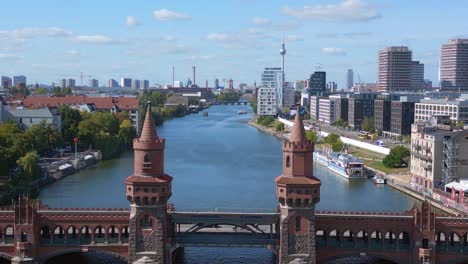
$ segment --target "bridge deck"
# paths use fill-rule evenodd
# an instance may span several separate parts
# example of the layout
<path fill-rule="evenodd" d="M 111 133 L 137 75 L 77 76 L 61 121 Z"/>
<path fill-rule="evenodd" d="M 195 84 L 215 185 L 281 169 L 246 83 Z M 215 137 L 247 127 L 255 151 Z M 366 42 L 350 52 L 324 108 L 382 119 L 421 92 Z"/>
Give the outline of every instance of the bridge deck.
<path fill-rule="evenodd" d="M 269 225 L 276 224 L 279 214 L 277 213 L 237 213 L 215 212 L 175 212 L 170 214 L 171 218 L 175 224 L 195 224 L 199 223 L 208 224 L 225 224 L 248 225 Z"/>

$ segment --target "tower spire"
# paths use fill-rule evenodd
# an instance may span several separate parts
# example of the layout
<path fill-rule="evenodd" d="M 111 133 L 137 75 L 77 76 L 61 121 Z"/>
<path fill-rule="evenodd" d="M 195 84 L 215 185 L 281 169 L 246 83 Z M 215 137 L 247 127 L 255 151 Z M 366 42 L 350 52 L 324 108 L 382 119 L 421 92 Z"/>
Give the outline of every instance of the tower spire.
<path fill-rule="evenodd" d="M 140 140 L 154 140 L 158 139 L 158 137 L 154 123 L 152 115 L 151 107 L 151 103 L 149 100 L 147 103 L 147 109 L 145 118 L 142 130 L 140 137 Z"/>
<path fill-rule="evenodd" d="M 297 107 L 296 115 L 295 118 L 291 131 L 289 139 L 289 141 L 294 142 L 298 142 L 298 143 L 307 141 L 307 139 L 302 119 L 300 115 L 300 107 Z"/>

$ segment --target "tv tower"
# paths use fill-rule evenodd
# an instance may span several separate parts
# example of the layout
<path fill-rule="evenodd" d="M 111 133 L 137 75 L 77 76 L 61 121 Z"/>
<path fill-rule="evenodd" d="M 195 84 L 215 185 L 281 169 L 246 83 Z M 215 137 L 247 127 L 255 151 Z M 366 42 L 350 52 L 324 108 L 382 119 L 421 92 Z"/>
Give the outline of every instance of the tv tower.
<path fill-rule="evenodd" d="M 284 64 L 284 57 L 286 53 L 284 37 L 284 33 L 283 36 L 282 48 L 280 50 L 281 58 L 281 62 L 282 78 L 282 84 L 283 86 L 285 81 Z"/>

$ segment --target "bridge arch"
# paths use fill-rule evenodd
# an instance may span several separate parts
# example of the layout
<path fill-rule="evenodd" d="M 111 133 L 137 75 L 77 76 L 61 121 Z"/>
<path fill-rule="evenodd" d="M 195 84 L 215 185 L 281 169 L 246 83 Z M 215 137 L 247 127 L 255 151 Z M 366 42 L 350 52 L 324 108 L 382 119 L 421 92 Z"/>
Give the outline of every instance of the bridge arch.
<path fill-rule="evenodd" d="M 11 261 L 13 257 L 7 254 L 0 252 L 0 260 L 3 259 Z"/>
<path fill-rule="evenodd" d="M 198 224 L 194 226 L 193 231 L 192 228 L 188 230 L 185 232 L 186 234 L 195 233 L 203 229 L 218 226 L 223 225 L 232 226 L 238 228 L 240 228 L 255 234 L 260 233 L 255 231 L 257 229 L 253 229 L 248 226 L 239 225 L 234 223 L 230 223 L 226 222 L 227 223 L 220 223 L 212 224 L 214 223 L 204 224 Z"/>
<path fill-rule="evenodd" d="M 327 264 L 336 260 L 339 260 L 344 258 L 353 257 L 362 257 L 361 253 L 357 252 L 358 253 L 350 253 L 338 254 L 330 257 L 323 260 L 317 260 L 317 263 L 322 263 Z M 392 262 L 396 264 L 401 263 L 401 259 L 396 258 L 382 254 L 374 253 L 366 253 L 366 257 L 378 258 L 379 259 L 388 261 Z"/>
<path fill-rule="evenodd" d="M 55 257 L 57 257 L 63 255 L 74 253 L 94 253 L 98 254 L 111 256 L 120 260 L 127 262 L 128 258 L 117 253 L 110 251 L 93 248 L 89 248 L 87 252 L 83 252 L 82 248 L 68 248 L 70 249 L 66 249 L 53 252 L 42 256 L 38 258 L 38 264 L 44 264 L 48 261 Z"/>

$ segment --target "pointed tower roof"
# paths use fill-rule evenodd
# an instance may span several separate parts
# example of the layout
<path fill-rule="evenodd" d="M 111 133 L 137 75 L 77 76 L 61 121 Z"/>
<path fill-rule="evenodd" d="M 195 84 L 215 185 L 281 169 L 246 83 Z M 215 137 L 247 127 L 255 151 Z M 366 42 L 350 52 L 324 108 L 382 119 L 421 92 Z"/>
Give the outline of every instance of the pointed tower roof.
<path fill-rule="evenodd" d="M 148 102 L 148 104 L 145 118 L 142 130 L 140 137 L 140 140 L 154 140 L 158 139 L 158 137 L 154 123 L 152 115 L 150 102 Z"/>
<path fill-rule="evenodd" d="M 289 138 L 289 141 L 294 142 L 306 142 L 307 140 L 303 122 L 301 117 L 300 116 L 300 109 L 298 106 L 297 111 L 295 117 L 295 118 L 291 131 Z"/>

